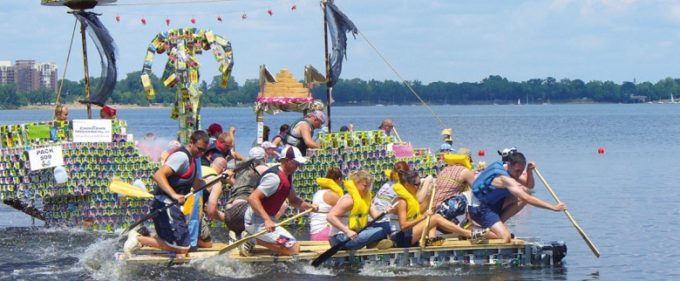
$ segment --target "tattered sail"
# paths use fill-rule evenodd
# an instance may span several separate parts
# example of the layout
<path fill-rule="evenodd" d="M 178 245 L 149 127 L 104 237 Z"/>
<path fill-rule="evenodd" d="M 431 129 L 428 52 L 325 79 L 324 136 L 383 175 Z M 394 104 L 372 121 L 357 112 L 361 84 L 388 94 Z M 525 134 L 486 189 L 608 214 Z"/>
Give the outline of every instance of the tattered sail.
<path fill-rule="evenodd" d="M 89 100 L 82 100 L 81 103 L 88 103 L 103 106 L 112 94 L 117 81 L 116 59 L 114 41 L 108 31 L 100 21 L 95 13 L 83 11 L 78 11 L 73 13 L 76 18 L 86 27 L 89 35 L 93 40 L 96 46 L 100 56 L 101 66 L 101 78 L 95 90 L 91 94 Z"/>
<path fill-rule="evenodd" d="M 358 32 L 358 30 L 354 24 L 344 13 L 340 11 L 338 7 L 334 5 L 332 1 L 326 2 L 326 19 L 332 42 L 332 51 L 330 59 L 331 63 L 328 86 L 331 87 L 338 81 L 342 67 L 342 62 L 346 54 L 346 42 L 347 40 L 346 33 L 351 31 L 354 37 Z"/>

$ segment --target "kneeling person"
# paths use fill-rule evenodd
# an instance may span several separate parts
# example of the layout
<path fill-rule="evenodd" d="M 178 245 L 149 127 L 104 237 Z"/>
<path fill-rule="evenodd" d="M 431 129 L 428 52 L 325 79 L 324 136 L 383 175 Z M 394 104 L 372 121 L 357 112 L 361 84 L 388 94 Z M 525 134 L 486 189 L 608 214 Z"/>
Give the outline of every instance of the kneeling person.
<path fill-rule="evenodd" d="M 342 196 L 328 214 L 327 220 L 333 227 L 330 234 L 329 241 L 332 247 L 347 240 L 351 240 L 344 245 L 345 249 L 355 250 L 379 241 L 387 237 L 382 228 L 378 226 L 374 227 L 369 227 L 358 233 L 357 232 L 366 226 L 368 222 L 368 215 L 374 218 L 381 214 L 376 208 L 371 207 L 372 193 L 370 192 L 373 182 L 373 178 L 367 171 L 361 170 L 352 174 L 349 181 L 345 181 L 345 187 L 349 193 Z M 381 249 L 388 248 L 392 246 L 391 240 L 385 240 L 377 246 Z M 341 217 L 347 218 L 341 221 Z"/>
<path fill-rule="evenodd" d="M 284 227 L 276 226 L 275 219 L 275 215 L 287 198 L 292 206 L 304 210 L 311 208 L 317 210 L 317 206 L 303 201 L 296 193 L 293 187 L 293 175 L 300 165 L 306 163 L 306 158 L 304 158 L 296 147 L 288 146 L 282 152 L 282 159 L 281 164 L 268 169 L 262 176 L 257 187 L 248 198 L 249 207 L 246 211 L 244 218 L 245 229 L 248 233 L 253 234 L 265 229 L 269 232 L 257 238 L 257 243 L 273 251 L 278 254 L 290 256 L 299 253 L 300 248 L 300 244 Z M 248 255 L 253 246 L 252 243 L 247 243 L 240 253 L 243 255 Z"/>

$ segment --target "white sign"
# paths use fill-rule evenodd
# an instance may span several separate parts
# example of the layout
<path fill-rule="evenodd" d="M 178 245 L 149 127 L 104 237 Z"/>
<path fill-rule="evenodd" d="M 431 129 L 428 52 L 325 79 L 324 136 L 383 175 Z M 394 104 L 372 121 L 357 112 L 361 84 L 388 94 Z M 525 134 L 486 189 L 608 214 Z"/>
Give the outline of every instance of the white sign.
<path fill-rule="evenodd" d="M 29 155 L 30 167 L 32 171 L 64 165 L 62 150 L 62 146 L 49 146 L 51 147 L 46 147 L 29 150 Z"/>
<path fill-rule="evenodd" d="M 112 142 L 112 120 L 73 120 L 73 142 L 79 143 L 80 142 Z"/>

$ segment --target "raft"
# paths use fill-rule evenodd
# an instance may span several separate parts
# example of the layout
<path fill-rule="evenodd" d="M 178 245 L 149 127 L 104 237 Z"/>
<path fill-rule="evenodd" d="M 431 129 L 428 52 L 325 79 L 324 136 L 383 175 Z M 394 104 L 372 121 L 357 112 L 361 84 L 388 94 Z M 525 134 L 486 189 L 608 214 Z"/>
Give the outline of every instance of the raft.
<path fill-rule="evenodd" d="M 401 267 L 421 266 L 430 267 L 453 265 L 499 265 L 520 267 L 527 266 L 543 266 L 560 265 L 567 252 L 566 245 L 562 242 L 538 242 L 514 239 L 508 244 L 499 239 L 493 239 L 481 244 L 473 244 L 468 240 L 459 240 L 455 238 L 447 238 L 442 246 L 429 246 L 421 250 L 419 247 L 403 248 L 392 248 L 383 250 L 373 249 L 364 249 L 349 251 L 340 251 L 321 266 L 328 267 L 336 267 L 341 266 L 360 267 L 366 265 Z M 327 241 L 301 241 L 301 252 L 294 256 L 277 256 L 267 249 L 259 246 L 255 247 L 252 256 L 245 257 L 239 256 L 238 249 L 224 255 L 224 258 L 243 263 L 257 263 L 261 264 L 283 262 L 309 263 L 330 247 Z M 119 253 L 118 258 L 129 265 L 167 265 L 184 264 L 196 260 L 217 257 L 220 249 L 224 248 L 226 244 L 216 242 L 212 248 L 200 249 L 183 257 L 177 257 L 165 251 L 147 247 L 142 248 L 129 258 Z"/>

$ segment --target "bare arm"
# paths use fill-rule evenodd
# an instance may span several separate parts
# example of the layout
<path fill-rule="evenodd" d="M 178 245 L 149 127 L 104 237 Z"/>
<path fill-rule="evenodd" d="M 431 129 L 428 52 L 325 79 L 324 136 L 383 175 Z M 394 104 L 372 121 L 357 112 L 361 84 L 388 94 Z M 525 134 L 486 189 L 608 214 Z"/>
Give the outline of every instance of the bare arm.
<path fill-rule="evenodd" d="M 465 169 L 462 173 L 462 177 L 465 182 L 468 186 L 468 188 L 471 188 L 473 183 L 475 179 L 474 174 L 472 171 Z"/>
<path fill-rule="evenodd" d="M 346 234 L 348 237 L 352 238 L 353 234 L 351 229 L 346 225 L 341 222 L 340 217 L 347 213 L 351 210 L 353 206 L 353 202 L 350 196 L 347 195 L 340 198 L 337 203 L 329 212 L 326 219 L 329 224 Z"/>
<path fill-rule="evenodd" d="M 299 131 L 302 138 L 308 148 L 319 148 L 320 146 L 313 140 L 312 135 L 312 131 L 309 125 L 309 124 L 302 122 L 304 123 L 299 126 Z"/>
<path fill-rule="evenodd" d="M 298 197 L 294 189 L 291 188 L 291 189 L 288 195 L 288 200 L 293 207 L 303 210 L 308 210 L 306 209 L 312 208 L 316 209 L 315 205 L 305 202 L 302 198 Z"/>
<path fill-rule="evenodd" d="M 325 192 L 323 196 L 323 200 L 328 204 L 332 206 L 336 205 L 340 197 L 337 193 L 331 191 L 329 192 Z"/>
<path fill-rule="evenodd" d="M 406 230 L 414 226 L 421 221 L 425 219 L 424 215 L 423 217 L 422 215 L 420 219 L 417 219 L 410 221 L 407 220 L 407 204 L 405 200 L 400 198 L 396 200 L 398 201 L 397 207 L 396 207 L 399 220 L 400 227 L 402 230 Z"/>
<path fill-rule="evenodd" d="M 260 190 L 256 188 L 251 194 L 248 198 L 248 202 L 255 213 L 259 215 L 264 220 L 264 224 L 267 231 L 271 232 L 275 229 L 275 224 L 266 212 L 262 204 L 262 200 L 265 198 L 265 194 Z"/>
<path fill-rule="evenodd" d="M 547 209 L 555 211 L 561 211 L 566 209 L 566 205 L 564 203 L 560 203 L 555 205 L 550 204 L 536 197 L 531 195 L 525 191 L 525 187 L 510 177 L 504 176 L 500 176 L 493 180 L 495 182 L 498 180 L 501 184 L 498 186 L 502 186 L 508 189 L 508 191 L 520 200 L 524 201 L 536 207 Z"/>
<path fill-rule="evenodd" d="M 206 209 L 206 213 L 209 219 L 213 220 L 218 218 L 220 221 L 224 221 L 224 213 L 219 211 L 217 207 L 219 198 L 222 192 L 222 184 L 218 181 L 211 186 L 211 190 L 209 198 L 207 204 Z M 212 177 L 209 179 L 213 179 Z"/>
<path fill-rule="evenodd" d="M 181 204 L 185 202 L 185 197 L 175 192 L 173 188 L 170 185 L 167 179 L 171 176 L 174 175 L 174 171 L 168 165 L 163 165 L 154 173 L 153 178 L 159 187 L 163 191 L 173 199 L 177 201 L 177 202 Z"/>

